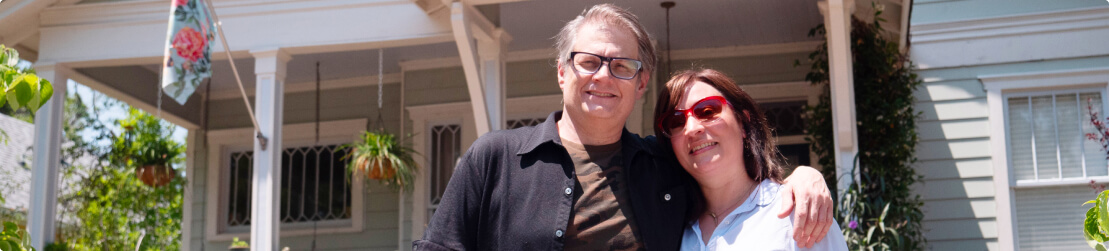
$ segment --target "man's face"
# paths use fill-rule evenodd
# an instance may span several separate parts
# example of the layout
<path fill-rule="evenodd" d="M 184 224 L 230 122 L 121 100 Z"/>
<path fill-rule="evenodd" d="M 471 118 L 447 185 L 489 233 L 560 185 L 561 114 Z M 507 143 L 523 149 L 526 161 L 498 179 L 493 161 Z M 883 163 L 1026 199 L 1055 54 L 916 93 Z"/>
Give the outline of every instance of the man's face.
<path fill-rule="evenodd" d="M 634 108 L 636 101 L 645 93 L 649 74 L 645 71 L 641 71 L 636 77 L 629 80 L 620 79 L 613 76 L 610 71 L 611 63 L 604 63 L 596 73 L 590 74 L 578 72 L 573 69 L 573 63 L 562 62 L 558 64 L 559 86 L 563 93 L 564 112 L 575 118 L 585 120 L 580 122 L 589 123 L 593 121 L 616 120 L 622 122 L 626 120 Z M 639 60 L 638 47 L 634 34 L 628 30 L 617 26 L 589 23 L 582 26 L 573 42 L 572 52 L 583 52 L 611 58 L 627 58 Z"/>

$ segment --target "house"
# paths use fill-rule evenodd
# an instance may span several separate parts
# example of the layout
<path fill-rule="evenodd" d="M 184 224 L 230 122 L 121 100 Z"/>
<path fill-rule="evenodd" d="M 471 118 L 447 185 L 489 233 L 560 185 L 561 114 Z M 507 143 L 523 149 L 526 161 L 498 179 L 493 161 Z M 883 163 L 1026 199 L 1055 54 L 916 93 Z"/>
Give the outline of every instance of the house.
<path fill-rule="evenodd" d="M 924 116 L 919 122 L 918 169 L 926 179 L 920 191 L 925 200 L 925 227 L 930 229 L 926 236 L 932 249 L 940 250 L 1087 250 L 1080 227 L 1088 206 L 1079 206 L 1096 194 L 1088 185 L 1091 180 L 1101 183 L 1109 181 L 1105 152 L 1099 143 L 1085 139 L 1083 134 L 1094 132 L 1087 108 L 1089 104 L 1104 119 L 1106 108 L 1106 89 L 1109 82 L 1109 47 L 1104 43 L 1109 37 L 1109 3 L 1100 0 L 1078 1 L 918 1 L 913 4 L 910 30 L 911 56 L 925 85 L 917 93 L 917 108 Z"/>
<path fill-rule="evenodd" d="M 15 48 L 38 69 L 38 74 L 60 84 L 69 78 L 148 112 L 159 110 L 162 118 L 188 129 L 186 171 L 189 177 L 181 246 L 189 250 L 223 250 L 234 236 L 251 240 L 253 248 L 271 250 L 287 246 L 294 250 L 407 250 L 421 236 L 459 156 L 480 135 L 488 131 L 536 124 L 560 107 L 552 38 L 562 24 L 595 1 L 439 0 L 213 0 L 246 92 L 239 91 L 225 47 L 213 45 L 214 77 L 183 105 L 160 99 L 158 85 L 169 0 L 0 0 L 0 42 Z M 1104 154 L 1099 145 L 1071 137 L 1086 118 L 1081 101 L 1089 99 L 1104 109 L 1109 73 L 1109 5 L 1099 0 L 1038 1 L 960 0 L 877 1 L 827 0 L 679 1 L 669 12 L 654 1 L 613 0 L 637 14 L 657 40 L 663 60 L 652 78 L 652 88 L 665 81 L 663 72 L 697 66 L 717 68 L 734 78 L 774 116 L 782 151 L 796 164 L 814 164 L 800 127 L 800 106 L 815 103 L 820 91 L 803 80 L 808 67 L 793 67 L 794 60 L 803 59 L 822 42 L 806 35 L 810 28 L 825 23 L 830 35 L 832 88 L 838 100 L 852 100 L 847 15 L 869 16 L 874 5 L 884 9 L 884 27 L 916 64 L 926 85 L 917 92 L 920 121 L 919 170 L 927 181 L 918 188 L 926 202 L 924 226 L 931 250 L 1085 249 L 1078 227 L 1084 208 L 1079 205 L 1094 193 L 1084 186 L 1092 179 L 1109 183 Z M 379 127 L 404 136 L 420 154 L 421 172 L 412 193 L 396 193 L 370 180 L 345 179 L 337 145 L 351 141 L 361 130 Z M 57 184 L 46 178 L 58 171 L 49 161 L 35 161 L 32 185 L 34 196 L 29 226 L 38 247 L 52 235 L 50 203 Z M 40 110 L 36 124 L 36 160 L 57 159 L 61 107 L 52 101 Z M 656 88 L 651 89 L 626 124 L 631 132 L 649 135 Z M 858 150 L 853 126 L 837 127 L 837 168 L 843 171 Z M 834 105 L 836 125 L 854 123 L 854 103 L 843 101 Z M 247 95 L 268 148 L 258 142 L 242 96 Z M 56 85 L 55 93 L 65 93 L 65 85 Z"/>
<path fill-rule="evenodd" d="M 30 184 L 31 172 L 27 163 L 30 159 L 30 151 L 34 130 L 33 124 L 8 116 L 0 114 L 0 130 L 3 134 L 0 138 L 5 139 L 0 142 L 0 177 L 5 177 L 0 183 L 0 196 L 4 197 L 4 202 L 0 204 L 0 220 L 18 220 L 25 219 L 30 201 Z"/>

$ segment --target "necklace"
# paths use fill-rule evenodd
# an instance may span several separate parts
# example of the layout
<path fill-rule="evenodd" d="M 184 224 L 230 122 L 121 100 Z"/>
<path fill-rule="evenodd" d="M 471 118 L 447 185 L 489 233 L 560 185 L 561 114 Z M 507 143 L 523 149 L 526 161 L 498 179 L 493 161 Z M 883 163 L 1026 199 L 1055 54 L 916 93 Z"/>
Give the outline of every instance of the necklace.
<path fill-rule="evenodd" d="M 733 209 L 738 206 L 741 202 L 745 201 L 748 196 L 750 196 L 757 187 L 758 183 L 750 185 L 753 187 L 746 193 L 747 194 L 742 196 L 738 196 L 738 198 L 735 203 L 734 203 L 730 206 L 725 208 L 720 211 L 728 211 L 729 209 Z M 709 215 L 713 220 L 715 225 L 719 224 L 718 214 L 716 212 L 712 212 L 712 210 L 706 210 L 709 211 Z"/>
<path fill-rule="evenodd" d="M 719 223 L 718 217 L 717 213 L 713 212 L 710 210 L 709 209 L 709 214 L 713 220 L 714 222 L 714 224 L 718 225 Z M 745 200 L 742 198 L 740 198 L 732 205 L 720 211 L 725 211 L 729 209 L 730 208 L 734 208 L 741 202 Z"/>

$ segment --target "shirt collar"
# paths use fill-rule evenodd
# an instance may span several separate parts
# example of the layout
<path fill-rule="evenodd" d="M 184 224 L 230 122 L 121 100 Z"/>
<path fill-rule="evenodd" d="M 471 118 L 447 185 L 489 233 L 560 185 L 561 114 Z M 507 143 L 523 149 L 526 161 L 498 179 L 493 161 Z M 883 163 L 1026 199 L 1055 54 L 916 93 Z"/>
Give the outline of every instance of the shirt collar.
<path fill-rule="evenodd" d="M 764 207 L 774 202 L 779 196 L 778 192 L 781 185 L 769 179 L 764 179 L 755 189 L 751 194 L 743 203 L 743 204 L 731 212 L 726 218 L 733 218 L 741 214 L 749 212 L 753 210 L 757 207 Z"/>
<path fill-rule="evenodd" d="M 562 144 L 558 131 L 558 127 L 557 123 L 563 113 L 560 111 L 550 113 L 546 120 L 535 127 L 534 135 L 517 153 L 517 155 L 524 155 L 536 151 L 540 145 L 549 143 L 561 146 Z M 641 151 L 646 152 L 652 155 L 656 155 L 654 149 L 646 144 L 642 138 L 635 134 L 630 133 L 626 128 L 623 128 L 621 138 L 621 144 L 625 154 Z"/>

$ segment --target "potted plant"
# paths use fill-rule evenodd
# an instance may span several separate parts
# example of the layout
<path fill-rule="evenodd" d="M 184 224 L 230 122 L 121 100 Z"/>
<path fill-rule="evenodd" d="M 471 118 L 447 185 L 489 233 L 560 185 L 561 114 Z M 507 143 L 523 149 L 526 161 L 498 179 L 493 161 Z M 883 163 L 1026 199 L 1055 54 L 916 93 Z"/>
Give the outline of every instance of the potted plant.
<path fill-rule="evenodd" d="M 176 162 L 183 152 L 183 146 L 172 139 L 172 127 L 161 122 L 153 116 L 133 108 L 131 108 L 127 118 L 116 122 L 124 130 L 120 136 L 114 136 L 110 157 L 111 162 L 120 166 L 135 168 L 135 176 L 145 184 L 152 187 L 157 187 L 167 184 L 176 177 L 176 171 L 171 168 L 170 163 Z"/>
<path fill-rule="evenodd" d="M 232 242 L 228 249 L 231 251 L 247 251 L 250 249 L 248 243 L 244 241 L 240 241 L 238 237 L 234 237 Z"/>
<path fill-rule="evenodd" d="M 396 140 L 395 136 L 382 130 L 377 132 L 371 131 L 364 131 L 356 142 L 343 145 L 339 149 L 350 149 L 349 153 L 342 159 L 349 161 L 347 170 L 354 175 L 364 175 L 368 178 L 377 180 L 388 187 L 397 190 L 411 191 L 416 172 L 418 168 L 412 157 L 415 152 L 411 149 L 403 146 Z"/>

